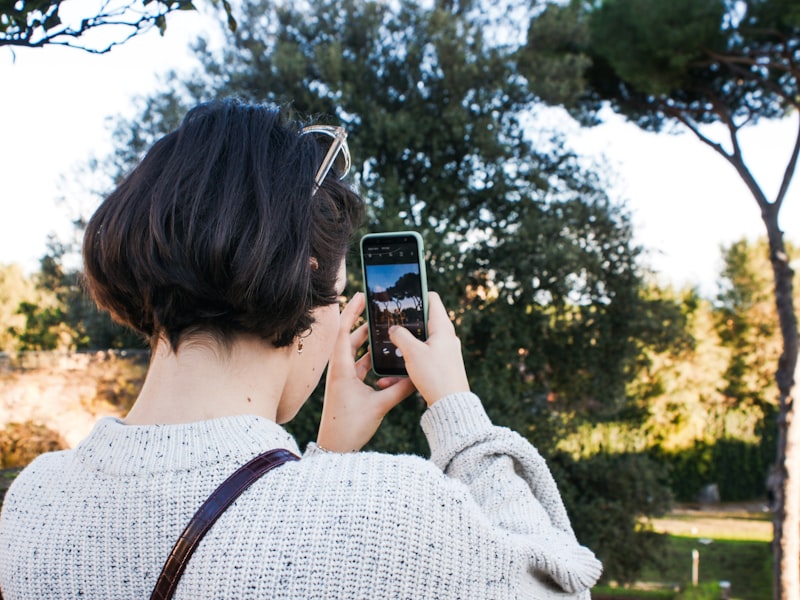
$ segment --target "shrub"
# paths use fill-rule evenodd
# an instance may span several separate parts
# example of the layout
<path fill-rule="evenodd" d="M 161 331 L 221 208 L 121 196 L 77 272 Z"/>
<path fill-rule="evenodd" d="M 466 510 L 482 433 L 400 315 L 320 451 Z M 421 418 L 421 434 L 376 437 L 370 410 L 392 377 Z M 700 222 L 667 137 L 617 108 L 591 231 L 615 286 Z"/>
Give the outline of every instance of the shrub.
<path fill-rule="evenodd" d="M 672 499 L 667 482 L 667 473 L 663 467 L 643 454 L 599 454 L 587 459 L 576 461 L 566 454 L 559 454 L 551 458 L 550 464 L 561 491 L 578 539 L 594 551 L 604 563 L 603 581 L 614 580 L 625 583 L 635 581 L 646 564 L 657 565 L 666 541 L 666 536 L 654 533 L 648 526 L 648 517 L 663 515 L 669 509 Z"/>
<path fill-rule="evenodd" d="M 30 421 L 22 423 L 8 423 L 4 429 L 0 431 L 0 468 L 24 467 L 41 453 L 63 449 L 68 446 L 58 433 L 41 424 Z"/>

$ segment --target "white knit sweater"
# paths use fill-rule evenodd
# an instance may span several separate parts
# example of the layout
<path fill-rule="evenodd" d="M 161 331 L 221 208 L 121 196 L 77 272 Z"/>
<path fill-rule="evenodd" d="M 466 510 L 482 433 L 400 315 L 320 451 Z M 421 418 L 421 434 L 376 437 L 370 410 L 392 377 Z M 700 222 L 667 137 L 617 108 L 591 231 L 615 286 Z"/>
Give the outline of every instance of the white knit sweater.
<path fill-rule="evenodd" d="M 577 543 L 553 479 L 538 451 L 516 433 L 491 425 L 476 395 L 460 393 L 441 400 L 425 413 L 421 421 L 432 450 L 432 459 L 371 453 L 327 454 L 311 444 L 301 461 L 287 463 L 256 481 L 218 520 L 195 551 L 177 589 L 176 598 L 277 599 L 437 599 L 586 598 L 602 569 L 592 553 Z M 284 429 L 267 419 L 245 415 L 180 425 L 130 426 L 110 417 L 99 421 L 89 437 L 73 450 L 42 455 L 20 474 L 7 494 L 0 518 L 0 584 L 5 600 L 58 598 L 147 599 L 173 544 L 199 505 L 236 468 L 267 449 L 283 447 L 299 454 L 296 443 Z"/>

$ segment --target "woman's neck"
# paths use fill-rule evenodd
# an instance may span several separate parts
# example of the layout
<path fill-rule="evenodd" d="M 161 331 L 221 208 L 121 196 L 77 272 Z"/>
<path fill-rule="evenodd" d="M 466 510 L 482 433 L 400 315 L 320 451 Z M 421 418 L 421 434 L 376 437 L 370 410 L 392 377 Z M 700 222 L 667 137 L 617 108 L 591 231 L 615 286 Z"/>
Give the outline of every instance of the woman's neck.
<path fill-rule="evenodd" d="M 136 425 L 185 423 L 241 414 L 255 414 L 274 421 L 287 379 L 289 357 L 287 349 L 278 349 L 256 338 L 240 336 L 228 347 L 207 338 L 183 341 L 176 354 L 165 340 L 160 340 L 153 353 L 150 366 L 138 399 L 125 419 L 126 423 Z"/>

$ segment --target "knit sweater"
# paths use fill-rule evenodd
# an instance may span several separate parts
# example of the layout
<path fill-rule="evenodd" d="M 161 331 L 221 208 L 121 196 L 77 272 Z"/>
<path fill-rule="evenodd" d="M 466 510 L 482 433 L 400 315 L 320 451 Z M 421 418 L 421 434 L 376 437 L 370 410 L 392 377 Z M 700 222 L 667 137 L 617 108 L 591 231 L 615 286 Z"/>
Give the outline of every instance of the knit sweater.
<path fill-rule="evenodd" d="M 592 552 L 577 543 L 554 480 L 538 451 L 515 432 L 492 425 L 475 394 L 455 394 L 441 400 L 423 414 L 422 425 L 432 452 L 431 459 L 363 452 L 350 454 L 326 453 L 311 443 L 300 461 L 287 463 L 260 478 L 235 501 L 202 539 L 178 586 L 175 598 L 298 599 L 446 599 L 587 598 L 602 569 Z M 58 598 L 147 599 L 175 541 L 200 504 L 236 468 L 268 449 L 282 447 L 299 454 L 296 442 L 283 428 L 271 421 L 250 414 L 177 425 L 133 426 L 105 417 L 75 449 L 41 455 L 20 474 L 7 493 L 0 517 L 0 584 L 5 600 Z"/>

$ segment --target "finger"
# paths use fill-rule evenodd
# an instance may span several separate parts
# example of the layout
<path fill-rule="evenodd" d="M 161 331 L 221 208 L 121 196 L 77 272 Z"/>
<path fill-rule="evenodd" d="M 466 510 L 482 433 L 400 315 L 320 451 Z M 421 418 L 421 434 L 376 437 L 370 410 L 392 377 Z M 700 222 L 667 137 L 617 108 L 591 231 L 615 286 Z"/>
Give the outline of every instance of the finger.
<path fill-rule="evenodd" d="M 356 351 L 351 349 L 351 339 L 350 335 L 358 316 L 364 307 L 364 299 L 362 293 L 358 291 L 348 303 L 340 315 L 339 329 L 334 348 L 334 355 L 339 355 L 343 356 L 348 355 L 352 357 Z"/>
<path fill-rule="evenodd" d="M 368 335 L 368 327 L 366 323 L 353 330 L 350 334 L 350 340 L 353 356 L 359 348 L 366 342 Z"/>
<path fill-rule="evenodd" d="M 404 327 L 395 325 L 389 329 L 389 337 L 393 344 L 405 355 L 409 353 L 414 343 L 421 343 L 409 330 Z"/>
<path fill-rule="evenodd" d="M 454 332 L 454 327 L 438 293 L 434 292 L 428 292 L 428 322 L 427 324 L 429 337 L 439 333 L 450 333 Z"/>
<path fill-rule="evenodd" d="M 368 352 L 355 363 L 355 369 L 357 377 L 362 381 L 366 378 L 366 374 L 367 375 L 371 368 L 371 360 L 369 352 Z"/>
<path fill-rule="evenodd" d="M 340 314 L 340 328 L 347 329 L 348 333 L 353 329 L 359 317 L 364 310 L 365 306 L 364 294 L 361 292 L 356 292 Z"/>
<path fill-rule="evenodd" d="M 376 382 L 377 388 L 384 389 L 396 384 L 399 382 L 408 380 L 409 381 L 411 380 L 406 377 L 401 377 L 394 376 L 390 377 L 383 377 L 379 378 Z"/>
<path fill-rule="evenodd" d="M 394 379 L 395 381 L 386 387 L 376 393 L 376 398 L 380 404 L 383 411 L 386 413 L 413 393 L 416 388 L 409 378 L 381 378 L 384 379 Z"/>

